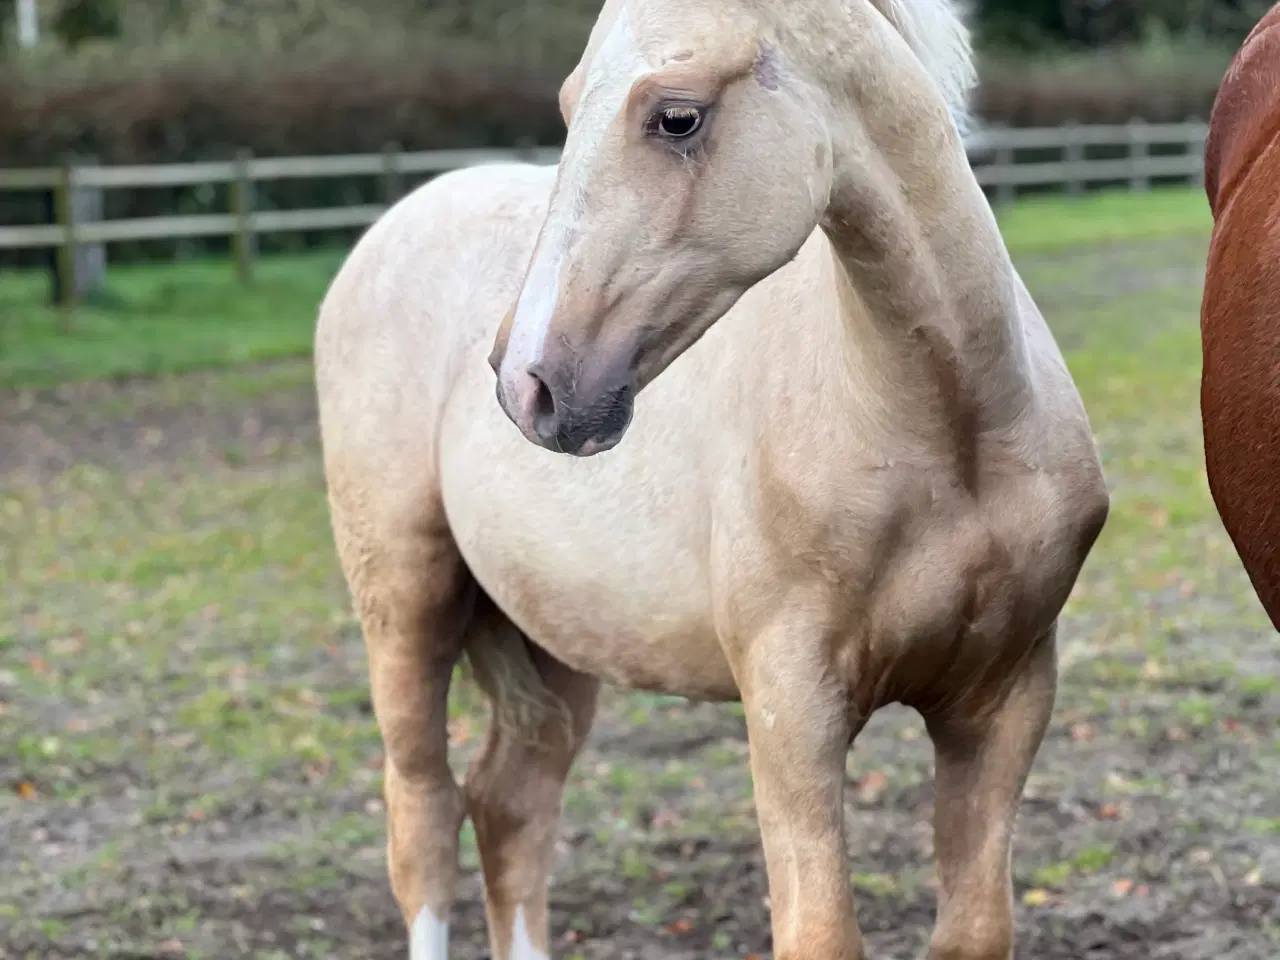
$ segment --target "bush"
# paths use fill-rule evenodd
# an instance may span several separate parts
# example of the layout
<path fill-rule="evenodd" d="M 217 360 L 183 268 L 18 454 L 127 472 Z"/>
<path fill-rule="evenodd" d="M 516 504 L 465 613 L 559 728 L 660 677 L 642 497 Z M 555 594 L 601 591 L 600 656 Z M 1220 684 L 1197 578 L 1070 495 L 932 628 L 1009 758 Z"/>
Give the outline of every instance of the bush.
<path fill-rule="evenodd" d="M 261 65 L 208 62 L 162 66 L 138 74 L 97 78 L 81 82 L 35 82 L 14 73 L 0 76 L 0 155 L 11 165 L 50 163 L 67 152 L 96 155 L 104 162 L 121 163 L 180 161 L 225 155 L 238 146 L 266 155 L 378 151 L 385 143 L 398 142 L 408 149 L 507 144 L 526 138 L 554 141 L 563 134 L 556 104 L 559 78 L 540 70 L 436 56 L 416 60 L 350 55 L 317 61 L 291 60 Z"/>
<path fill-rule="evenodd" d="M 1111 46 L 1141 42 L 1155 34 L 1167 33 L 1197 38 L 1213 44 L 1237 45 L 1272 4 L 1273 0 L 1090 0 L 980 0 L 977 21 L 979 34 L 985 42 L 1016 46 L 1025 50 L 1061 44 L 1089 47 Z"/>
<path fill-rule="evenodd" d="M 536 68 L 478 62 L 468 57 L 393 58 L 350 54 L 317 61 L 281 60 L 262 66 L 206 62 L 156 67 L 142 74 L 100 77 L 80 82 L 37 82 L 13 72 L 0 76 L 0 153 L 8 166 L 52 166 L 69 153 L 106 163 L 155 163 L 228 158 L 240 147 L 262 156 L 379 152 L 393 142 L 408 150 L 558 142 L 564 133 L 556 98 L 561 77 Z M 191 189 L 115 190 L 106 192 L 108 218 L 226 211 L 225 189 L 205 187 Z M 260 186 L 257 201 L 262 209 L 377 202 L 377 183 L 370 181 L 288 181 Z M 0 193 L 0 223 L 44 222 L 48 215 L 46 198 L 38 194 Z M 171 243 L 113 247 L 113 259 L 174 248 Z M 10 258 L 0 263 L 33 262 L 31 257 Z"/>
<path fill-rule="evenodd" d="M 1178 122 L 1192 117 L 1206 120 L 1234 48 L 1151 40 L 1142 46 L 1066 54 L 1031 56 L 988 54 L 983 61 L 975 111 L 987 122 L 1016 126 L 1054 126 L 1073 120 L 1082 123 L 1122 123 L 1132 118 L 1156 122 Z"/>

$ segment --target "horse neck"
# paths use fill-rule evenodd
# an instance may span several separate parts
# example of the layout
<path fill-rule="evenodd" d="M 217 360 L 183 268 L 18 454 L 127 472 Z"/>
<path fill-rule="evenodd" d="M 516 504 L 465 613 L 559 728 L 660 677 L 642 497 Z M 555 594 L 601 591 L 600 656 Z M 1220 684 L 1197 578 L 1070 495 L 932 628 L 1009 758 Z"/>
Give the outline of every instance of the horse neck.
<path fill-rule="evenodd" d="M 901 122 L 862 111 L 856 121 L 863 144 L 887 144 L 845 152 L 837 159 L 831 200 L 822 224 L 840 268 L 855 296 L 845 298 L 844 333 L 859 380 L 870 373 L 857 358 L 876 357 L 881 383 L 899 394 L 902 402 L 923 401 L 941 414 L 940 433 L 952 437 L 980 430 L 984 419 L 1025 400 L 1028 389 L 1028 353 L 1021 324 L 1017 278 L 994 218 L 968 164 L 959 135 L 948 115 L 940 108 L 903 137 Z"/>

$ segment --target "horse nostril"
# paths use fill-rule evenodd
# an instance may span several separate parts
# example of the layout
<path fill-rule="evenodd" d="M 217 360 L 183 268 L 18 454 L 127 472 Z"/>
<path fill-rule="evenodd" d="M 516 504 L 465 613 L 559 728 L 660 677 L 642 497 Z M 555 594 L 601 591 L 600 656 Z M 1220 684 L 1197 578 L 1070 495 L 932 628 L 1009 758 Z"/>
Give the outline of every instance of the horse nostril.
<path fill-rule="evenodd" d="M 547 384 L 534 370 L 530 369 L 527 373 L 534 382 L 534 395 L 532 407 L 532 423 L 535 433 L 546 442 L 556 437 L 559 429 L 559 419 L 555 400 Z"/>

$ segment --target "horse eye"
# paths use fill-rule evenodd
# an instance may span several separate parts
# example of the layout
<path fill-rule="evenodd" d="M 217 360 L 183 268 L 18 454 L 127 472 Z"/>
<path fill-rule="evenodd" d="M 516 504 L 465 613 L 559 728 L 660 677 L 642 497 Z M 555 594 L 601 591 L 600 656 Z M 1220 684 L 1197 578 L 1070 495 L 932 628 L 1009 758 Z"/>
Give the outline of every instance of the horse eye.
<path fill-rule="evenodd" d="M 655 125 L 657 132 L 667 139 L 680 140 L 689 137 L 701 127 L 703 120 L 703 113 L 695 107 L 666 107 L 657 116 Z"/>

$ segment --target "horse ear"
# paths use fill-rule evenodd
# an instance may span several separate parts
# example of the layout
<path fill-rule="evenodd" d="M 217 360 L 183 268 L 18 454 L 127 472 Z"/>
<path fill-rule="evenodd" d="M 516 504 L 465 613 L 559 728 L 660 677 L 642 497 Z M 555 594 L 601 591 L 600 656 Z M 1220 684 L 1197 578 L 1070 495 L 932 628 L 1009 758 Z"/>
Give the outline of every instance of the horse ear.
<path fill-rule="evenodd" d="M 563 82 L 559 91 L 559 107 L 564 123 L 568 127 L 582 91 L 584 67 L 580 62 Z"/>

